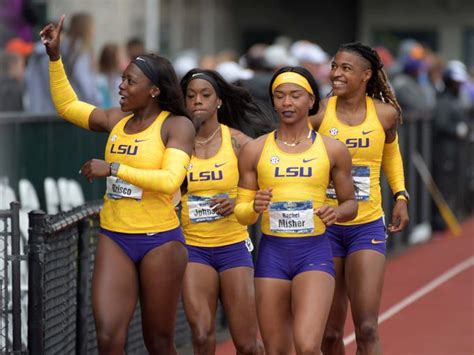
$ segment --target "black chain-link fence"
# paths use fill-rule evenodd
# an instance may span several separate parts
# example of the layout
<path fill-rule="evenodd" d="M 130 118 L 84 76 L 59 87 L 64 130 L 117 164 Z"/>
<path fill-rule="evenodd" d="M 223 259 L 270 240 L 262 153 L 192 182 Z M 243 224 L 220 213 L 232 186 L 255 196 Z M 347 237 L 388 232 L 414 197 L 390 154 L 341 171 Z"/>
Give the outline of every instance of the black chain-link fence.
<path fill-rule="evenodd" d="M 97 354 L 97 345 L 90 293 L 96 243 L 99 230 L 98 214 L 101 203 L 92 203 L 51 217 L 40 211 L 30 212 L 29 261 L 29 310 L 28 346 L 30 354 Z M 130 325 L 126 349 L 127 354 L 147 354 L 142 335 L 140 309 L 138 305 Z M 189 344 L 191 340 L 190 330 L 185 317 L 184 310 L 180 302 L 177 313 L 175 342 L 177 346 Z M 222 319 L 222 308 L 219 308 L 217 319 Z"/>
<path fill-rule="evenodd" d="M 21 304 L 21 277 L 20 262 L 22 258 L 20 247 L 19 212 L 20 207 L 18 202 L 11 202 L 9 210 L 0 210 L 0 315 L 0 354 L 20 354 L 25 353 L 25 345 L 22 341 L 21 332 L 21 323 L 22 319 L 21 314 L 22 309 Z"/>

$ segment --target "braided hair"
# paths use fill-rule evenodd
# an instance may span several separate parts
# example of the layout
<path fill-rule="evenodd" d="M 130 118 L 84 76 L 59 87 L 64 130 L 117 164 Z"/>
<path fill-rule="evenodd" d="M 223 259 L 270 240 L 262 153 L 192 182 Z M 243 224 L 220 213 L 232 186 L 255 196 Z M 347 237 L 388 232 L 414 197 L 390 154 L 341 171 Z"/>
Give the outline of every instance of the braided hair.
<path fill-rule="evenodd" d="M 402 116 L 402 110 L 389 83 L 385 70 L 383 68 L 383 64 L 378 54 L 374 49 L 359 42 L 351 42 L 353 43 L 342 44 L 337 51 L 342 51 L 354 53 L 360 56 L 369 62 L 373 74 L 367 83 L 366 92 L 368 96 L 378 99 L 393 106 L 398 113 L 398 118 L 400 125 L 403 121 Z"/>

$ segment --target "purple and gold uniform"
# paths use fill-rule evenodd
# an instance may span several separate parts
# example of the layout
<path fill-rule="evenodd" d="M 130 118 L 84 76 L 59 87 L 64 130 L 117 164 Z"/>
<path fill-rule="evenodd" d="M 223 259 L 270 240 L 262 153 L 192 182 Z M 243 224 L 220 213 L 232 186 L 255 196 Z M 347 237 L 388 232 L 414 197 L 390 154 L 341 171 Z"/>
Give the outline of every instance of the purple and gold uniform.
<path fill-rule="evenodd" d="M 381 200 L 380 173 L 385 142 L 385 131 L 377 115 L 373 99 L 366 96 L 366 116 L 363 122 L 355 126 L 351 126 L 342 122 L 337 118 L 336 111 L 337 96 L 329 98 L 324 116 L 318 131 L 323 134 L 345 143 L 352 157 L 352 172 L 358 204 L 358 213 L 355 219 L 332 226 L 327 229 L 327 233 L 331 240 L 334 256 L 343 257 L 357 250 L 366 249 L 373 249 L 385 254 L 385 241 L 386 237 Z M 327 192 L 327 203 L 331 205 L 338 205 L 334 189 L 331 185 Z M 361 229 L 365 224 L 368 229 Z"/>
<path fill-rule="evenodd" d="M 325 225 L 314 211 L 323 205 L 330 174 L 330 161 L 322 138 L 312 131 L 312 146 L 302 153 L 289 153 L 280 149 L 276 143 L 276 131 L 267 136 L 257 167 L 258 185 L 261 190 L 272 188 L 272 200 L 267 210 L 262 213 L 262 237 L 259 247 L 255 276 L 286 279 L 290 280 L 298 274 L 305 271 L 314 270 L 325 271 L 334 276 L 334 269 L 330 246 L 325 233 Z"/>
<path fill-rule="evenodd" d="M 100 214 L 102 233 L 115 240 L 134 261 L 139 261 L 132 250 L 139 241 L 139 238 L 148 237 L 152 242 L 147 239 L 145 251 L 140 252 L 142 257 L 151 249 L 164 243 L 170 239 L 163 235 L 169 232 L 172 237 L 170 240 L 177 240 L 184 243 L 184 239 L 180 228 L 178 219 L 171 201 L 172 195 L 154 191 L 148 191 L 116 177 L 110 175 L 107 179 L 107 191 L 104 197 L 104 205 Z M 165 150 L 165 146 L 161 139 L 161 128 L 164 121 L 169 116 L 169 112 L 163 110 L 151 125 L 143 131 L 135 134 L 127 134 L 124 130 L 125 125 L 133 116 L 127 116 L 117 123 L 109 134 L 105 152 L 105 160 L 109 162 L 115 162 L 139 169 L 158 169 L 162 167 L 163 154 Z M 119 241 L 114 235 L 123 235 L 128 237 Z M 133 239 L 133 235 L 137 235 L 137 239 Z"/>
<path fill-rule="evenodd" d="M 239 178 L 238 163 L 231 141 L 230 129 L 221 123 L 222 142 L 217 154 L 207 159 L 201 159 L 192 155 L 187 175 L 187 191 L 182 198 L 182 225 L 188 250 L 190 262 L 197 262 L 211 266 L 220 272 L 233 267 L 243 266 L 254 267 L 250 252 L 252 248 L 246 227 L 240 224 L 233 213 L 225 217 L 214 211 L 210 206 L 211 198 L 224 196 L 233 199 L 237 197 L 237 186 Z"/>

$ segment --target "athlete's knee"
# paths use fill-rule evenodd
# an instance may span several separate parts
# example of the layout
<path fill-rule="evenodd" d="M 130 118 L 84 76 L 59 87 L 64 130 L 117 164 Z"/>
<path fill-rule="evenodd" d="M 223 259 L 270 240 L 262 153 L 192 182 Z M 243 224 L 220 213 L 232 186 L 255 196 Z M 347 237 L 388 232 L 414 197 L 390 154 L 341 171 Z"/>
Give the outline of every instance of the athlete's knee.
<path fill-rule="evenodd" d="M 165 332 L 155 333 L 151 336 L 144 336 L 145 345 L 150 355 L 151 354 L 168 354 L 173 352 L 174 346 L 174 330 L 171 332 Z"/>
<path fill-rule="evenodd" d="M 361 322 L 361 323 L 356 325 L 355 330 L 356 335 L 356 339 L 358 343 L 373 343 L 377 341 L 378 341 L 378 330 L 377 321 L 375 320 L 366 320 Z"/>
<path fill-rule="evenodd" d="M 100 353 L 112 353 L 123 352 L 124 348 L 125 348 L 126 336 L 125 334 L 122 335 L 118 332 L 109 332 L 102 330 L 97 330 L 97 335 L 96 333 L 97 339 L 98 349 Z"/>
<path fill-rule="evenodd" d="M 343 341 L 343 330 L 338 328 L 331 327 L 327 327 L 324 334 L 323 339 L 323 347 L 328 346 L 330 347 Z"/>
<path fill-rule="evenodd" d="M 263 346 L 261 342 L 255 339 L 248 341 L 235 341 L 235 345 L 237 353 L 237 354 L 242 355 L 254 355 L 263 354 Z"/>
<path fill-rule="evenodd" d="M 215 342 L 215 332 L 213 327 L 208 327 L 200 326 L 198 327 L 193 327 L 192 332 L 192 341 L 195 347 L 205 347 L 211 345 Z"/>
<path fill-rule="evenodd" d="M 304 339 L 300 339 L 300 341 L 295 341 L 295 349 L 297 354 L 309 355 L 313 355 L 315 354 L 319 355 L 321 352 L 321 343 L 316 339 L 309 339 L 309 337 Z"/>

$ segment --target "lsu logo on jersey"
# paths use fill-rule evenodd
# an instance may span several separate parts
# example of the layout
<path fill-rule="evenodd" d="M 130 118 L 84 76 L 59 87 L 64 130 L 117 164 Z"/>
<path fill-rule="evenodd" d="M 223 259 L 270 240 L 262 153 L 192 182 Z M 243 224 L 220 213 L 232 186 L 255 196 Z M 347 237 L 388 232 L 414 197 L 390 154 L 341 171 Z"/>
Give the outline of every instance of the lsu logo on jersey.
<path fill-rule="evenodd" d="M 134 146 L 126 144 L 121 144 L 117 146 L 114 144 L 111 145 L 110 152 L 111 154 L 128 155 L 137 155 L 138 150 L 138 146 Z"/>
<path fill-rule="evenodd" d="M 223 179 L 223 172 L 222 170 L 214 171 L 216 170 L 212 170 L 208 171 L 202 171 L 198 173 L 193 172 L 189 172 L 189 181 L 195 182 L 204 181 L 218 181 Z"/>
<path fill-rule="evenodd" d="M 312 167 L 289 167 L 281 169 L 280 167 L 275 167 L 274 174 L 275 177 L 311 177 L 312 175 Z"/>
<path fill-rule="evenodd" d="M 369 147 L 370 143 L 370 141 L 368 137 L 366 138 L 350 138 L 346 139 L 345 144 L 347 147 L 348 148 L 365 148 Z"/>

